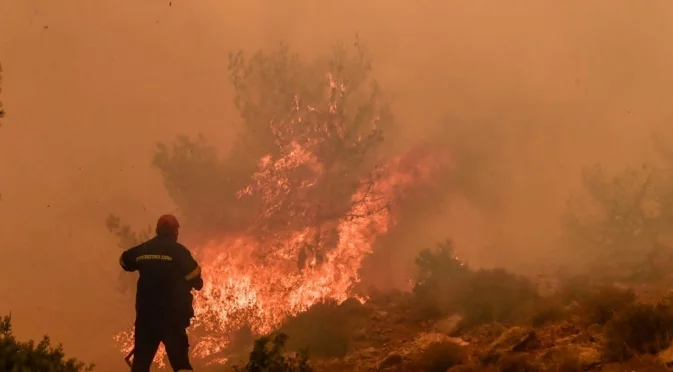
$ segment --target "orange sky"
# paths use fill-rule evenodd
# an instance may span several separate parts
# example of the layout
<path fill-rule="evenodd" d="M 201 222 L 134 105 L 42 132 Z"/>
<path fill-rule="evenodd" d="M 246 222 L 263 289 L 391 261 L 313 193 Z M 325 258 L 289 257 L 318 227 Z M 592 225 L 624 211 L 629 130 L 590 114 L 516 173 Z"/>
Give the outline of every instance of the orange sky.
<path fill-rule="evenodd" d="M 501 142 L 500 166 L 510 175 L 502 189 L 509 201 L 502 224 L 495 229 L 483 215 L 457 206 L 449 216 L 433 216 L 418 224 L 419 232 L 406 238 L 412 242 L 421 231 L 430 243 L 452 233 L 468 245 L 482 244 L 483 228 L 494 234 L 504 229 L 523 249 L 539 242 L 553 228 L 570 187 L 576 184 L 579 167 L 599 161 L 616 166 L 652 159 L 649 127 L 668 123 L 671 116 L 673 45 L 673 3 L 666 0 L 639 2 L 623 0 L 578 1 L 425 1 L 377 0 L 311 1 L 307 0 L 230 2 L 222 0 L 174 0 L 170 7 L 168 1 L 0 0 L 0 60 L 4 69 L 4 102 L 7 113 L 0 137 L 0 313 L 13 310 L 17 335 L 34 338 L 45 332 L 64 343 L 68 351 L 87 359 L 105 361 L 110 333 L 130 323 L 132 309 L 118 307 L 113 289 L 118 271 L 114 242 L 104 229 L 104 217 L 112 211 L 137 224 L 151 223 L 157 215 L 173 208 L 149 164 L 154 144 L 180 134 L 205 133 L 212 142 L 227 146 L 237 117 L 231 105 L 231 88 L 227 79 L 227 52 L 240 48 L 252 51 L 285 41 L 307 56 L 326 52 L 336 39 L 351 41 L 356 31 L 372 51 L 375 73 L 392 94 L 402 134 L 389 139 L 389 146 L 397 148 L 433 134 L 445 114 L 460 123 L 492 123 L 493 132 L 485 133 L 476 147 Z"/>

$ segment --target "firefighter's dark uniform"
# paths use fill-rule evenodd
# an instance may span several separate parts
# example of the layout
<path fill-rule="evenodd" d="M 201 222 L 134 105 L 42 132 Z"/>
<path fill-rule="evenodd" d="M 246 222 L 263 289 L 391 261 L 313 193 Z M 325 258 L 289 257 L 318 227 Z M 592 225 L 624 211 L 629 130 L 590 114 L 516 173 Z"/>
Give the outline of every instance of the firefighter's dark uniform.
<path fill-rule="evenodd" d="M 203 285 L 200 268 L 187 248 L 177 242 L 175 237 L 158 235 L 156 237 L 124 252 L 120 259 L 120 264 L 125 271 L 139 271 L 139 278 L 137 284 L 135 334 L 135 345 L 132 372 L 148 372 L 160 343 L 163 343 L 170 363 L 174 371 L 192 371 L 188 353 L 189 345 L 186 330 L 194 314 L 191 291 L 192 287 L 200 291 Z"/>

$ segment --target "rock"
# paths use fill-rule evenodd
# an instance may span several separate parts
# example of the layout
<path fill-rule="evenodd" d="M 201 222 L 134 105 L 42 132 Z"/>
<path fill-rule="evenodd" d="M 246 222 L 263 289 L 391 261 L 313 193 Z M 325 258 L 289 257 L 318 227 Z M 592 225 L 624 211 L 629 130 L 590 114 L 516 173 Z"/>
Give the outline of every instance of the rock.
<path fill-rule="evenodd" d="M 597 342 L 601 342 L 601 341 L 603 337 L 603 328 L 601 325 L 597 324 L 592 324 L 587 328 L 587 332 L 592 341 Z"/>
<path fill-rule="evenodd" d="M 537 343 L 538 341 L 534 330 L 530 328 L 520 327 L 512 327 L 504 332 L 491 344 L 486 352 L 482 357 L 483 361 L 487 363 L 496 362 L 502 355 L 513 352 L 517 352 L 525 350 Z"/>
<path fill-rule="evenodd" d="M 494 340 L 505 332 L 507 328 L 500 324 L 496 323 L 490 323 L 478 326 L 470 331 L 465 335 L 461 336 L 466 340 L 470 342 L 481 342 L 484 340 L 488 340 L 489 343 Z"/>
<path fill-rule="evenodd" d="M 479 364 L 463 364 L 465 365 L 460 365 L 452 367 L 451 368 L 446 371 L 448 372 L 484 372 L 484 366 L 483 366 Z"/>
<path fill-rule="evenodd" d="M 434 342 L 438 342 L 447 341 L 450 337 L 442 333 L 421 333 L 414 339 L 414 344 L 420 349 L 427 349 L 428 346 Z"/>
<path fill-rule="evenodd" d="M 491 344 L 490 348 L 500 350 L 515 352 L 525 350 L 528 345 L 537 338 L 534 330 L 530 328 L 520 327 L 512 327 L 502 334 Z"/>
<path fill-rule="evenodd" d="M 419 350 L 412 344 L 410 345 L 404 345 L 396 350 L 395 352 L 401 356 L 410 358 L 415 355 L 418 354 Z"/>
<path fill-rule="evenodd" d="M 571 324 L 575 324 L 582 323 L 582 318 L 578 315 L 572 315 L 570 318 L 570 322 Z"/>
<path fill-rule="evenodd" d="M 571 303 L 563 308 L 564 312 L 572 312 L 580 309 L 581 308 L 581 304 L 577 301 L 573 300 Z"/>
<path fill-rule="evenodd" d="M 315 370 L 322 371 L 356 371 L 358 370 L 356 366 L 362 365 L 362 363 L 353 361 L 334 359 L 336 360 L 315 360 L 311 362 L 312 365 Z M 372 371 L 372 368 L 368 369 Z M 367 371 L 363 370 L 362 372 Z"/>
<path fill-rule="evenodd" d="M 377 349 L 373 347 L 369 347 L 361 350 L 358 353 L 361 357 L 366 358 L 370 358 L 376 355 L 377 353 Z"/>
<path fill-rule="evenodd" d="M 446 340 L 448 341 L 457 344 L 461 346 L 468 346 L 471 344 L 461 338 L 457 337 L 450 337 Z"/>
<path fill-rule="evenodd" d="M 405 314 L 398 314 L 396 315 L 391 317 L 390 319 L 390 323 L 393 324 L 403 324 L 409 321 L 410 321 L 409 316 Z"/>
<path fill-rule="evenodd" d="M 376 342 L 380 344 L 383 343 L 387 343 L 390 341 L 390 337 L 382 334 L 380 333 L 376 333 L 369 338 L 370 340 Z"/>
<path fill-rule="evenodd" d="M 414 343 L 417 348 L 421 350 L 427 349 L 429 345 L 435 342 L 452 342 L 457 344 L 461 346 L 465 346 L 469 345 L 469 343 L 459 338 L 455 337 L 449 337 L 448 335 L 441 333 L 421 333 L 415 338 Z"/>
<path fill-rule="evenodd" d="M 444 333 L 448 335 L 451 335 L 458 330 L 460 323 L 463 319 L 462 316 L 455 314 L 441 320 L 434 324 L 434 328 L 439 332 Z"/>
<path fill-rule="evenodd" d="M 666 349 L 662 351 L 657 354 L 657 360 L 661 363 L 665 365 L 669 365 L 673 364 L 673 346 L 671 346 Z"/>
<path fill-rule="evenodd" d="M 401 355 L 393 353 L 391 353 L 382 361 L 379 364 L 378 369 L 379 371 L 384 370 L 391 367 L 399 365 L 403 363 L 404 359 Z"/>
<path fill-rule="evenodd" d="M 673 309 L 673 290 L 669 290 L 660 298 L 657 304 L 658 307 L 664 309 Z"/>
<path fill-rule="evenodd" d="M 367 338 L 368 334 L 367 330 L 365 328 L 362 328 L 355 330 L 353 335 L 354 339 L 359 341 L 364 340 Z"/>
<path fill-rule="evenodd" d="M 580 364 L 583 368 L 587 369 L 600 364 L 601 362 L 601 354 L 598 350 L 591 347 L 586 347 L 576 346 L 577 351 Z"/>
<path fill-rule="evenodd" d="M 380 310 L 373 314 L 372 313 L 371 320 L 382 320 L 388 317 L 388 312 L 386 311 Z"/>
<path fill-rule="evenodd" d="M 592 346 L 569 344 L 571 345 L 557 346 L 553 347 L 541 355 L 540 359 L 549 362 L 555 362 L 556 365 L 571 362 L 571 365 L 579 366 L 584 370 L 589 370 L 601 364 L 602 358 L 600 351 Z"/>

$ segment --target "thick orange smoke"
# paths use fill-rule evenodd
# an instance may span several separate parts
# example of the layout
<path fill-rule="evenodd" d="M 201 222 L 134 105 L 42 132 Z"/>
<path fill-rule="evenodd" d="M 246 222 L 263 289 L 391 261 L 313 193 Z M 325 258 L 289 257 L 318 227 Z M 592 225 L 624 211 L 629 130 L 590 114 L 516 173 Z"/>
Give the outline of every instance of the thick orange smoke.
<path fill-rule="evenodd" d="M 314 188 L 325 187 L 324 178 L 329 166 L 320 153 L 332 136 L 345 137 L 345 131 L 340 120 L 341 103 L 346 87 L 328 75 L 327 104 L 323 107 L 302 106 L 300 97 L 295 97 L 288 118 L 270 123 L 279 151 L 277 155 L 267 155 L 258 161 L 258 170 L 252 175 L 250 185 L 238 193 L 239 199 L 257 195 L 261 201 L 257 224 L 264 227 L 233 236 L 219 237 L 195 251 L 203 269 L 204 289 L 195 295 L 195 317 L 191 334 L 194 358 L 220 362 L 227 358 L 215 358 L 229 345 L 231 333 L 248 326 L 253 334 L 260 335 L 273 331 L 287 318 L 305 311 L 313 305 L 324 300 L 344 301 L 351 296 L 366 302 L 366 298 L 354 292 L 354 286 L 360 281 L 359 272 L 363 259 L 371 252 L 376 238 L 386 233 L 394 222 L 393 214 L 395 203 L 411 188 L 430 183 L 438 170 L 450 166 L 449 157 L 426 149 L 414 149 L 387 160 L 362 179 L 351 194 L 348 206 L 338 215 L 296 225 L 290 221 L 316 218 L 315 208 L 310 206 Z M 115 336 L 126 353 L 132 348 L 132 329 Z M 288 222 L 270 226 L 269 222 L 278 214 L 289 215 Z M 156 361 L 162 365 L 163 350 L 157 356 Z M 372 131 L 378 131 L 376 120 L 372 125 Z M 359 136 L 354 142 L 364 141 L 366 136 Z"/>

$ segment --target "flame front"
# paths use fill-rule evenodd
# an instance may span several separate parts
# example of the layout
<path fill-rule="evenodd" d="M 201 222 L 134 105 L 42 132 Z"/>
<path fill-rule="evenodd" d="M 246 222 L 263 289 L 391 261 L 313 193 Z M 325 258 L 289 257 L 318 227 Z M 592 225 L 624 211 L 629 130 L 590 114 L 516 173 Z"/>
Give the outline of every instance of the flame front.
<path fill-rule="evenodd" d="M 429 151 L 414 150 L 388 160 L 360 179 L 359 184 L 348 196 L 347 207 L 325 214 L 323 205 L 315 200 L 315 192 L 341 172 L 345 175 L 348 170 L 322 160 L 330 141 L 343 140 L 346 135 L 338 116 L 346 87 L 328 75 L 328 93 L 324 113 L 309 105 L 301 106 L 299 97 L 295 97 L 287 119 L 270 123 L 279 151 L 277 156 L 268 155 L 259 160 L 257 171 L 252 175 L 250 185 L 236 194 L 240 198 L 257 196 L 261 201 L 256 227 L 238 235 L 217 239 L 195 250 L 202 267 L 204 288 L 194 296 L 195 317 L 190 334 L 193 358 L 212 358 L 228 346 L 231 333 L 248 326 L 253 334 L 260 335 L 273 331 L 287 318 L 305 311 L 313 305 L 324 300 L 344 301 L 351 296 L 366 301 L 354 293 L 353 288 L 360 280 L 358 273 L 364 258 L 370 253 L 377 238 L 387 232 L 393 222 L 392 209 L 407 189 L 430 181 L 438 168 L 447 165 L 444 159 Z M 119 333 L 115 338 L 126 353 L 132 349 L 133 330 Z M 162 349 L 154 360 L 162 366 L 165 353 Z M 360 136 L 350 145 L 353 149 L 368 138 Z M 376 132 L 376 120 L 371 124 Z"/>

